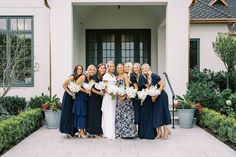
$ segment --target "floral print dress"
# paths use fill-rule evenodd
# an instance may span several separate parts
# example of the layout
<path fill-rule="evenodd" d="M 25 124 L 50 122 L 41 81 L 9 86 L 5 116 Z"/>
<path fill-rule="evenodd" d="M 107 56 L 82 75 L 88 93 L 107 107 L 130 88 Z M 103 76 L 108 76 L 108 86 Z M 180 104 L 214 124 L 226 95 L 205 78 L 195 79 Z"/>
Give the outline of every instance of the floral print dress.
<path fill-rule="evenodd" d="M 132 138 L 136 136 L 137 134 L 136 125 L 135 127 L 134 120 L 134 108 L 132 102 L 132 100 L 128 98 L 124 98 L 126 99 L 122 101 L 121 100 L 117 100 L 116 107 L 116 114 L 115 123 L 116 137 L 128 138 Z M 121 80 L 117 80 L 117 87 L 124 86 L 124 81 L 122 78 Z"/>

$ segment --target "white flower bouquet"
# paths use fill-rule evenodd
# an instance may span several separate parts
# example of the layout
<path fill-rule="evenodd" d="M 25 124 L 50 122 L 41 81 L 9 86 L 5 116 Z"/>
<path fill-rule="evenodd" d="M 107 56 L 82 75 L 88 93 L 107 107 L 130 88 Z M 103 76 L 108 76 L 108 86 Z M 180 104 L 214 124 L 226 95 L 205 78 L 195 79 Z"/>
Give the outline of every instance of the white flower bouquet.
<path fill-rule="evenodd" d="M 87 83 L 83 82 L 82 85 L 82 87 L 86 90 L 91 90 L 94 84 L 94 82 L 91 82 Z M 88 94 L 91 95 L 91 93 Z"/>
<path fill-rule="evenodd" d="M 149 90 L 148 91 L 148 95 L 153 97 L 154 96 L 160 95 L 160 93 L 161 93 L 159 89 L 158 90 L 156 84 L 155 86 L 151 86 Z"/>
<path fill-rule="evenodd" d="M 68 88 L 73 94 L 78 93 L 81 88 L 81 86 L 76 84 L 77 83 L 70 81 L 72 82 L 69 82 L 67 86 Z M 73 96 L 73 99 L 75 99 L 75 96 Z"/>
<path fill-rule="evenodd" d="M 91 90 L 94 84 L 93 82 L 86 83 L 84 82 L 83 81 L 82 86 L 85 90 Z"/>
<path fill-rule="evenodd" d="M 135 98 L 137 94 L 137 90 L 133 87 L 132 86 L 127 88 L 126 87 L 126 92 L 128 97 L 131 98 Z"/>
<path fill-rule="evenodd" d="M 108 85 L 107 88 L 107 93 L 111 95 L 112 95 L 112 100 L 116 99 L 115 98 L 115 94 L 116 95 L 118 91 L 118 87 L 114 85 Z"/>
<path fill-rule="evenodd" d="M 106 88 L 106 84 L 104 82 L 100 81 L 99 83 L 95 83 L 95 86 L 94 87 L 99 90 L 104 90 Z"/>
<path fill-rule="evenodd" d="M 118 87 L 117 92 L 118 95 L 120 96 L 124 96 L 126 93 L 126 89 L 123 87 Z"/>
<path fill-rule="evenodd" d="M 143 103 L 146 98 L 148 94 L 148 91 L 145 89 L 141 90 L 143 91 L 138 91 L 137 93 L 138 97 L 141 101 L 141 105 L 143 105 Z"/>

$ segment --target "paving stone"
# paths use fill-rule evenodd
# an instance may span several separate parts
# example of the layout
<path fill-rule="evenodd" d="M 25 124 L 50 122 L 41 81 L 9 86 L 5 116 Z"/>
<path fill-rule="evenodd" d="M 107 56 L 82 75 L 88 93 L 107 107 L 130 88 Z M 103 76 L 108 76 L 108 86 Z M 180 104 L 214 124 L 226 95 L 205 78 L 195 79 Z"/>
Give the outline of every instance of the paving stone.
<path fill-rule="evenodd" d="M 50 157 L 54 156 L 61 157 L 132 157 L 190 157 L 223 157 L 221 156 L 229 157 L 236 157 L 236 152 L 226 145 L 202 129 L 197 126 L 191 129 L 183 129 L 176 125 L 176 129 L 171 129 L 171 134 L 167 140 L 159 139 L 150 140 L 132 139 L 123 139 L 109 140 L 105 138 L 93 138 L 83 139 L 79 138 L 73 139 L 69 139 L 64 135 L 60 133 L 58 129 L 48 129 L 44 126 L 32 134 L 3 155 L 1 157 Z"/>

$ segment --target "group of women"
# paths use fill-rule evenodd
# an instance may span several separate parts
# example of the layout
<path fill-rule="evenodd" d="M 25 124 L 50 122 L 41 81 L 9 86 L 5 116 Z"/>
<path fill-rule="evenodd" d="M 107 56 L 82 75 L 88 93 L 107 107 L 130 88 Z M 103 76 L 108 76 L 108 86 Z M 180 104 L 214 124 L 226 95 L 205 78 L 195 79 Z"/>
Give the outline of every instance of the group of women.
<path fill-rule="evenodd" d="M 67 134 L 67 138 L 73 138 L 77 136 L 82 138 L 91 137 L 104 137 L 109 139 L 122 138 L 133 138 L 138 137 L 141 139 L 148 139 L 161 138 L 166 139 L 170 133 L 167 127 L 171 122 L 170 114 L 168 106 L 168 97 L 164 89 L 164 85 L 159 76 L 151 71 L 149 64 L 143 64 L 142 66 L 138 63 L 133 64 L 129 62 L 122 64 L 117 64 L 115 73 L 115 66 L 114 62 L 110 61 L 106 64 L 99 64 L 97 68 L 93 65 L 89 65 L 85 74 L 84 74 L 82 65 L 77 65 L 74 69 L 73 74 L 66 79 L 63 85 L 65 91 L 62 103 L 62 110 L 60 126 L 60 132 Z M 157 86 L 161 93 L 155 97 L 147 96 L 144 101 L 139 100 L 138 97 L 134 98 L 129 98 L 126 94 L 122 96 L 109 94 L 106 89 L 101 91 L 93 87 L 90 91 L 83 88 L 76 94 L 68 89 L 67 84 L 72 81 L 79 85 L 85 82 L 98 82 L 102 81 L 108 85 L 115 85 L 119 87 L 130 87 L 132 86 L 139 91 L 145 89 L 149 89 L 151 85 L 157 85 Z"/>

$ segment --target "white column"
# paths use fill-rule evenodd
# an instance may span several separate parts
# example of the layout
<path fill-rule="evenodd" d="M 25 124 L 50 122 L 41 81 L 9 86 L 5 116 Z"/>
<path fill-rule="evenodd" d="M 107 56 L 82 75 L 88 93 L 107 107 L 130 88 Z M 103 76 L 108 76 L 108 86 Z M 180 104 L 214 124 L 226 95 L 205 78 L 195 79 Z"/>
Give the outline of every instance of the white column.
<path fill-rule="evenodd" d="M 181 95 L 186 93 L 186 83 L 188 82 L 188 78 L 189 56 L 189 10 L 190 0 L 181 0 L 181 2 L 179 1 L 169 1 L 167 5 L 166 26 L 166 71 L 172 84 L 172 86 L 174 90 L 176 95 Z M 166 87 L 167 90 L 170 98 L 171 94 L 169 88 L 170 87 Z"/>
<path fill-rule="evenodd" d="M 51 41 L 52 63 L 52 94 L 56 94 L 61 97 L 64 91 L 62 87 L 63 81 L 71 74 L 73 69 L 72 64 L 72 43 L 73 45 L 72 38 L 72 25 L 73 27 L 72 18 L 72 5 L 71 1 L 67 0 L 60 0 L 60 2 L 56 1 L 50 0 L 49 3 L 51 7 Z"/>

